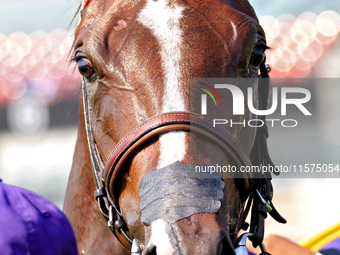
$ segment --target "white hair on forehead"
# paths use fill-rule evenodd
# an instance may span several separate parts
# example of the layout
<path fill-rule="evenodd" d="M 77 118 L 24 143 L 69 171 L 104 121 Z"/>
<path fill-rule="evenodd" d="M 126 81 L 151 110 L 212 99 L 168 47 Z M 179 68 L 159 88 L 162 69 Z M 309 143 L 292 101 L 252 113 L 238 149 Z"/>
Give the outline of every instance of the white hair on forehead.
<path fill-rule="evenodd" d="M 183 96 L 180 89 L 181 70 L 180 66 L 181 60 L 181 48 L 183 32 L 180 26 L 180 22 L 183 17 L 183 13 L 186 7 L 175 3 L 169 4 L 171 0 L 162 0 L 156 1 L 152 0 L 148 0 L 145 6 L 139 14 L 138 21 L 151 31 L 159 44 L 159 52 L 161 56 L 162 64 L 162 68 L 164 75 L 164 90 L 162 110 L 164 112 L 179 111 L 185 111 L 185 104 Z M 185 138 L 185 133 L 181 131 L 177 131 L 160 135 L 161 152 L 158 167 L 161 168 L 184 158 L 186 149 Z"/>

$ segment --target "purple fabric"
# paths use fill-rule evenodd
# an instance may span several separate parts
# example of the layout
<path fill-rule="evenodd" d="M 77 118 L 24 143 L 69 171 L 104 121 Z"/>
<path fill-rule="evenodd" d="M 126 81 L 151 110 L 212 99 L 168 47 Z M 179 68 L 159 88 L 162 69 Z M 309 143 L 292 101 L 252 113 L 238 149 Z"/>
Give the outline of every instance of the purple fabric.
<path fill-rule="evenodd" d="M 257 254 L 250 252 L 248 252 L 248 255 L 257 255 Z"/>
<path fill-rule="evenodd" d="M 335 249 L 340 250 L 340 237 L 336 239 L 329 243 L 323 247 L 322 248 L 321 250 L 328 249 Z"/>
<path fill-rule="evenodd" d="M 67 218 L 54 204 L 42 197 L 30 191 L 17 187 L 5 184 L 0 181 L 0 255 L 59 255 L 78 255 L 75 236 L 72 228 Z"/>

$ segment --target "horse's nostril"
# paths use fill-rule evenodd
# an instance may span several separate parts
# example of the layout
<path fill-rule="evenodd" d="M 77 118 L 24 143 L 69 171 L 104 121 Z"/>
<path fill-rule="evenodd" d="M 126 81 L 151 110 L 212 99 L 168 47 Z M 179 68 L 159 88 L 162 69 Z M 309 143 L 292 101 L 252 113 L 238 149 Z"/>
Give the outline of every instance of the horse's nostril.
<path fill-rule="evenodd" d="M 223 251 L 223 239 L 222 241 L 218 243 L 216 254 L 219 255 L 223 255 L 224 254 Z"/>
<path fill-rule="evenodd" d="M 143 255 L 157 255 L 156 248 L 157 250 L 156 246 L 152 244 L 153 245 L 148 245 L 144 252 L 143 251 Z"/>
<path fill-rule="evenodd" d="M 235 254 L 234 248 L 232 243 L 230 239 L 231 238 L 226 237 L 222 239 L 219 245 L 217 254 L 222 255 L 231 254 Z"/>

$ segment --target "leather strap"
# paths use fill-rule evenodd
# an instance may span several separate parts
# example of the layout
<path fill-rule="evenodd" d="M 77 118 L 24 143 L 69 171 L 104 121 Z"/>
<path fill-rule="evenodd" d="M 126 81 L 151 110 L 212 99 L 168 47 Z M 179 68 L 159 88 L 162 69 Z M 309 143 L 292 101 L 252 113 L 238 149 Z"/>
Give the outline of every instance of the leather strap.
<path fill-rule="evenodd" d="M 187 131 L 202 134 L 211 139 L 223 148 L 226 152 L 236 162 L 238 166 L 251 166 L 251 160 L 237 140 L 225 129 L 219 126 L 214 127 L 213 122 L 196 114 L 185 112 L 172 112 L 159 115 L 150 119 L 143 123 L 128 134 L 118 143 L 111 153 L 107 161 L 103 175 L 105 182 L 105 187 L 108 192 L 108 197 L 110 202 L 115 202 L 114 190 L 114 186 L 117 175 L 127 158 L 144 143 L 154 137 L 166 132 L 175 131 Z M 245 180 L 251 178 L 251 176 L 244 175 Z M 248 191 L 249 185 L 248 181 L 246 188 Z"/>
<path fill-rule="evenodd" d="M 260 199 L 265 199 L 266 203 L 269 203 L 271 207 L 271 211 L 268 212 L 275 220 L 281 223 L 286 223 L 286 221 L 276 210 L 272 202 L 273 194 L 273 190 L 271 182 L 272 177 L 270 172 L 262 174 L 255 179 L 251 188 L 249 203 L 253 202 L 251 214 L 250 232 L 254 234 L 253 236 L 249 238 L 252 242 L 254 247 L 260 246 L 264 239 L 265 221 L 267 217 L 267 210 L 262 200 Z M 267 147 L 268 129 L 264 124 L 261 128 L 257 129 L 255 140 L 250 156 L 254 165 L 260 165 L 264 166 L 271 165 L 274 170 L 275 165 L 270 158 Z M 265 59 L 260 66 L 261 79 L 259 79 L 259 106 L 261 110 L 266 110 L 268 106 L 268 102 L 270 81 L 266 64 L 265 66 Z M 266 116 L 264 115 L 258 117 L 266 124 Z M 248 212 L 246 210 L 245 218 Z M 277 175 L 280 173 L 273 173 Z M 251 208 L 247 206 L 246 209 Z M 262 198 L 259 197 L 261 194 Z"/>
<path fill-rule="evenodd" d="M 94 193 L 101 213 L 105 219 L 109 224 L 110 220 L 110 210 L 113 218 L 112 226 L 108 225 L 110 229 L 116 237 L 126 248 L 130 250 L 132 243 L 132 238 L 130 234 L 123 218 L 115 202 L 111 203 L 111 208 L 109 202 L 107 198 L 107 193 L 101 180 L 101 176 L 104 168 L 104 165 L 98 151 L 96 144 L 94 140 L 93 134 L 90 122 L 89 114 L 87 93 L 85 83 L 85 78 L 83 78 L 82 83 L 82 94 L 84 114 L 85 124 L 90 155 L 92 172 L 95 183 L 96 189 Z"/>

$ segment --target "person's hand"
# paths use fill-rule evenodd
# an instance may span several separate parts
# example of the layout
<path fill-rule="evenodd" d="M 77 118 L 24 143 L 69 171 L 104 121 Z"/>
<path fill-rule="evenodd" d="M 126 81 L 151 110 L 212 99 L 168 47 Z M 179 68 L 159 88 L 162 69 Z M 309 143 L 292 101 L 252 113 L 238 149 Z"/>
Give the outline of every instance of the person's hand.
<path fill-rule="evenodd" d="M 286 254 L 293 255 L 315 255 L 315 253 L 303 247 L 302 247 L 286 238 L 278 235 L 270 235 L 264 239 L 264 244 L 266 247 L 268 252 L 272 255 L 288 255 Z M 256 249 L 252 247 L 251 243 L 248 243 L 247 247 L 249 251 L 254 252 L 252 253 L 260 254 L 261 252 L 262 251 L 258 248 Z"/>

